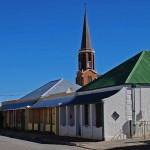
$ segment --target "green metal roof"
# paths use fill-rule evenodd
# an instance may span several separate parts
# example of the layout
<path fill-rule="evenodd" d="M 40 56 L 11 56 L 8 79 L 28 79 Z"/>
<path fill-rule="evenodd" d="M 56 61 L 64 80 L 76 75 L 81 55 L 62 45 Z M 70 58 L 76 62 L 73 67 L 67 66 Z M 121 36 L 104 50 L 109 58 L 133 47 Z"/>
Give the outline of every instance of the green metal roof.
<path fill-rule="evenodd" d="M 127 84 L 146 84 L 150 83 L 150 51 L 143 51 L 128 60 L 119 65 L 113 69 L 109 71 L 95 80 L 91 82 L 85 86 L 79 89 L 78 92 L 83 91 L 91 90 L 96 89 L 107 87 L 120 85 Z"/>

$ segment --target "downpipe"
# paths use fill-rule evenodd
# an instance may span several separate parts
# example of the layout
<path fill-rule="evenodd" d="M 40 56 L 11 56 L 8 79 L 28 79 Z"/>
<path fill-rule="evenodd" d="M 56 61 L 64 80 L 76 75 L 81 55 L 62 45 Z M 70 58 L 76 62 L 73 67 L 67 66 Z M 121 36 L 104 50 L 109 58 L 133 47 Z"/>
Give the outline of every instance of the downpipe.
<path fill-rule="evenodd" d="M 132 105 L 132 115 L 131 128 L 131 136 L 132 138 L 134 134 L 135 136 L 136 130 L 136 122 L 135 109 L 135 91 L 136 85 L 134 84 L 131 86 L 132 90 L 131 88 L 132 97 L 131 95 Z"/>

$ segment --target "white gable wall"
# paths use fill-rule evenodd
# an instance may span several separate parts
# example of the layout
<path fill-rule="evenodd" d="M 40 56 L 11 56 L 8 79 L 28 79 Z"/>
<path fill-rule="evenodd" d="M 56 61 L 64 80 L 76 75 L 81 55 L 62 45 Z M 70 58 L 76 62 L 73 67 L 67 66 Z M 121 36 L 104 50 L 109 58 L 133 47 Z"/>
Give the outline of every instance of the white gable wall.
<path fill-rule="evenodd" d="M 122 132 L 124 132 L 124 134 L 129 134 L 128 128 L 128 124 L 126 114 L 126 98 L 127 100 L 126 93 L 126 87 L 123 87 L 118 93 L 102 101 L 104 101 L 104 139 L 107 140 L 112 140 L 114 138 L 118 138 Z M 118 115 L 119 113 L 119 118 L 115 121 L 111 116 L 115 111 Z"/>
<path fill-rule="evenodd" d="M 138 137 L 149 136 L 150 134 L 150 86 L 142 86 L 138 85 L 134 88 L 131 88 L 131 86 L 125 86 L 116 94 L 108 98 L 103 100 L 104 102 L 104 139 L 107 140 L 122 139 L 130 137 L 130 133 L 134 131 L 135 131 L 135 134 L 133 134 L 133 137 Z M 119 113 L 119 117 L 115 122 L 111 115 L 115 112 Z M 132 123 L 135 123 L 135 129 L 130 127 L 130 121 L 128 120 L 132 120 Z M 132 109 L 134 109 L 134 98 L 135 100 L 135 114 L 134 114 Z M 143 130 L 145 130 L 144 134 Z"/>

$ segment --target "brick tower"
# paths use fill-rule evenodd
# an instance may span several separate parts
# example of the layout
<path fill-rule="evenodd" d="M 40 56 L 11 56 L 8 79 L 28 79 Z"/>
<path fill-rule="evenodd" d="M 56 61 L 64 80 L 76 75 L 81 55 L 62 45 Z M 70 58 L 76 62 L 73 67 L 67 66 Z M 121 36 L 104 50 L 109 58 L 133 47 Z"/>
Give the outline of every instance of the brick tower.
<path fill-rule="evenodd" d="M 95 52 L 92 48 L 91 45 L 89 29 L 88 25 L 88 21 L 86 13 L 86 11 L 85 10 L 84 19 L 83 29 L 82 36 L 81 47 L 78 52 L 78 69 L 76 79 L 76 83 L 79 85 L 83 86 L 87 84 L 97 78 L 97 74 L 95 70 L 94 56 Z"/>

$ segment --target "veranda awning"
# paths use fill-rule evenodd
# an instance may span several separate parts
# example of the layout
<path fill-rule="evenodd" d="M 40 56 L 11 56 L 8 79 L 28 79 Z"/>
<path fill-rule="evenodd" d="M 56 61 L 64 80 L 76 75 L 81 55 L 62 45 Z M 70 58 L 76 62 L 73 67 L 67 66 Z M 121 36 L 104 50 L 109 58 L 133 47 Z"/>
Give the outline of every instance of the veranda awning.
<path fill-rule="evenodd" d="M 108 91 L 96 93 L 81 95 L 76 96 L 71 102 L 66 105 L 74 105 L 85 104 L 89 104 L 100 103 L 102 99 L 108 98 L 109 97 L 117 93 L 119 90 L 115 90 L 111 91 Z"/>
<path fill-rule="evenodd" d="M 40 108 L 51 107 L 55 107 L 67 104 L 68 103 L 76 96 L 72 95 L 71 96 L 67 96 L 54 98 L 49 98 L 40 100 L 38 103 L 34 104 L 31 108 Z"/>
<path fill-rule="evenodd" d="M 18 102 L 10 104 L 2 105 L 2 109 L 5 110 L 11 110 L 20 109 L 24 109 L 28 107 L 30 107 L 37 102 L 39 101 L 37 100 L 31 100 L 33 101 L 28 101 Z"/>

